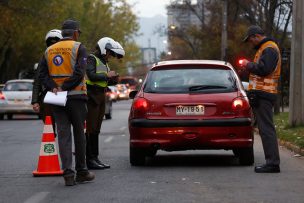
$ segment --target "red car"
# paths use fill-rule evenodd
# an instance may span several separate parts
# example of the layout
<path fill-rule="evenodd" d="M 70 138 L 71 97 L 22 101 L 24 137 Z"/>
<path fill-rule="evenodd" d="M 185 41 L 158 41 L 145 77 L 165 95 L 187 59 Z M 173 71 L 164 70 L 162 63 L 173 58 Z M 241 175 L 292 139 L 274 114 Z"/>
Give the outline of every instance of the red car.
<path fill-rule="evenodd" d="M 130 98 L 134 99 L 132 105 L 129 116 L 130 148 L 130 161 L 131 165 L 145 165 L 145 157 L 156 155 L 157 150 L 174 151 L 200 149 L 218 149 L 233 150 L 234 154 L 238 157 L 241 165 L 252 165 L 254 161 L 253 144 L 253 130 L 251 124 L 251 120 L 252 112 L 244 89 L 233 67 L 228 63 L 222 61 L 200 60 L 178 60 L 174 61 L 166 61 L 155 64 L 148 73 L 144 82 L 139 91 L 134 91 L 130 93 Z"/>

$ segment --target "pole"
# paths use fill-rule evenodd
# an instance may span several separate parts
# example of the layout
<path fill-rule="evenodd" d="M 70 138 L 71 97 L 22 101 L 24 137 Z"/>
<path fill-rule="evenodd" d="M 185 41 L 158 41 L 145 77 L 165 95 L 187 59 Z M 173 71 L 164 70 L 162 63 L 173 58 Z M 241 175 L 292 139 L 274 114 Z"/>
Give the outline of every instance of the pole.
<path fill-rule="evenodd" d="M 227 42 L 227 0 L 223 0 L 222 9 L 223 14 L 222 23 L 222 33 L 221 50 L 221 60 L 226 60 Z"/>
<path fill-rule="evenodd" d="M 304 34 L 304 22 L 302 16 L 304 9 L 304 2 L 301 0 L 293 0 L 293 11 L 292 34 L 291 53 L 290 76 L 290 82 L 289 113 L 289 124 L 293 127 L 297 125 L 304 125 L 304 63 L 304 45 L 303 47 L 304 40 L 301 38 Z"/>

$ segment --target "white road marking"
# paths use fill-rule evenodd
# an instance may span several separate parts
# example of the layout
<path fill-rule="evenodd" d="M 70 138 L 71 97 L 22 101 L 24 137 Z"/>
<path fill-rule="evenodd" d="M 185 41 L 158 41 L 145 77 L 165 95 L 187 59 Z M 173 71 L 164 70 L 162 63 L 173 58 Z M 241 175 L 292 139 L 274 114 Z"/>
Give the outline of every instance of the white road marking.
<path fill-rule="evenodd" d="M 120 131 L 123 131 L 128 127 L 124 126 L 120 128 Z"/>
<path fill-rule="evenodd" d="M 104 140 L 105 143 L 110 142 L 113 138 L 113 136 L 110 136 Z"/>
<path fill-rule="evenodd" d="M 39 192 L 32 196 L 23 203 L 38 203 L 43 201 L 50 192 Z"/>
<path fill-rule="evenodd" d="M 120 136 L 124 137 L 127 135 L 123 134 Z"/>

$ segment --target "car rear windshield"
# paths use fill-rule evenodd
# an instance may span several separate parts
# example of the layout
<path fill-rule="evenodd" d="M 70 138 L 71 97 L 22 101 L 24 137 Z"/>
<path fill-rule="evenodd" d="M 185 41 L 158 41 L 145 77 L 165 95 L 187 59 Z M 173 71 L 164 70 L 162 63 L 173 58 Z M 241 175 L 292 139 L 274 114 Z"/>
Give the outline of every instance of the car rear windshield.
<path fill-rule="evenodd" d="M 201 68 L 188 68 L 184 69 L 180 69 L 154 70 L 149 72 L 148 77 L 146 83 L 144 87 L 144 92 L 149 93 L 212 93 L 231 92 L 236 90 L 236 79 L 232 70 L 227 69 Z"/>
<path fill-rule="evenodd" d="M 33 84 L 30 82 L 10 82 L 12 83 L 7 83 L 4 88 L 3 91 L 32 91 L 33 87 Z"/>

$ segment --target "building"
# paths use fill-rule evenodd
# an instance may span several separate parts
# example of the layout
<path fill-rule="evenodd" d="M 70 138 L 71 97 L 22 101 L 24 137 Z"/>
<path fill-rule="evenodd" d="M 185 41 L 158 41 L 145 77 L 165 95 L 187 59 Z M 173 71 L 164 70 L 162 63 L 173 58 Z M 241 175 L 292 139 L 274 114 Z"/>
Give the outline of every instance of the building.
<path fill-rule="evenodd" d="M 167 18 L 169 32 L 170 30 L 181 29 L 186 29 L 190 26 L 200 26 L 203 24 L 207 23 L 208 17 L 208 11 L 205 7 L 205 0 L 172 0 L 168 6 L 167 5 L 167 10 L 168 20 Z"/>

